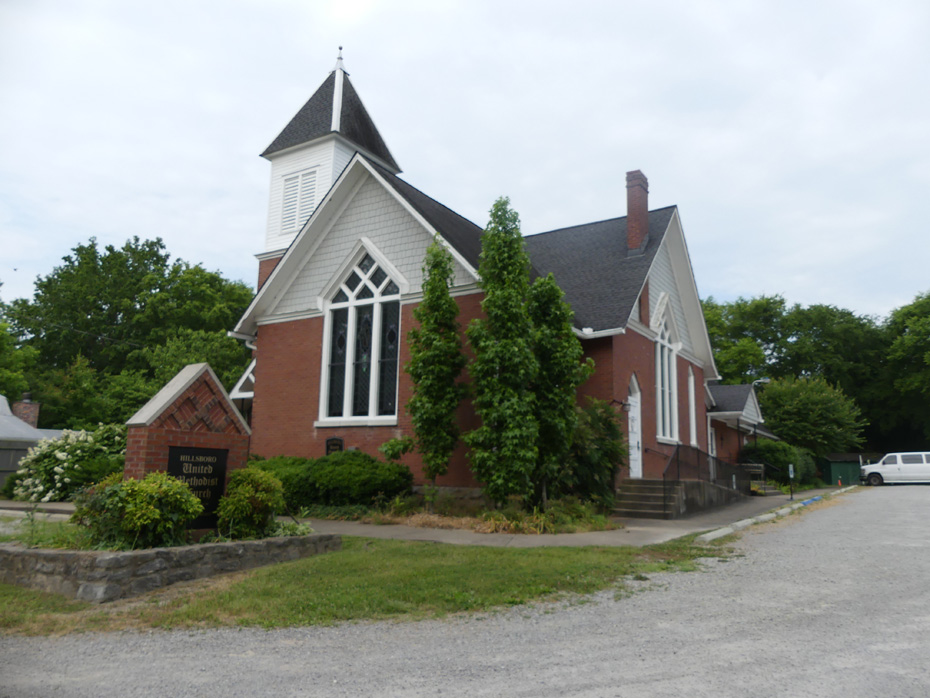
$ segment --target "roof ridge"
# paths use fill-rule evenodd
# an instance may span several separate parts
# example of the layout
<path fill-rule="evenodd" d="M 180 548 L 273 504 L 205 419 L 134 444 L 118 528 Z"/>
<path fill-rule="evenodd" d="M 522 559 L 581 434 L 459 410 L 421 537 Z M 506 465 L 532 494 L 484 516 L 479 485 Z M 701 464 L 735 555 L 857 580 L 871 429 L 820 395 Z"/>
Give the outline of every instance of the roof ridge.
<path fill-rule="evenodd" d="M 571 230 L 579 228 L 617 221 L 625 220 L 628 216 L 627 215 L 615 217 L 567 226 L 559 228 L 533 233 L 527 233 L 524 237 L 533 237 Z M 671 209 L 677 208 L 676 204 L 649 210 L 649 214 L 662 212 Z"/>

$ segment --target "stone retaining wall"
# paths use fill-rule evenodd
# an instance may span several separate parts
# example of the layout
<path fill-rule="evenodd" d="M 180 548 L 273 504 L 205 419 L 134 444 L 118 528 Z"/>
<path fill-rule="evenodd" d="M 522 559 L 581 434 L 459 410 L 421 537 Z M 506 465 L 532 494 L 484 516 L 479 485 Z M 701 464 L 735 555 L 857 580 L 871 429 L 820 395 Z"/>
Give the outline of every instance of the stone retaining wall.
<path fill-rule="evenodd" d="M 298 559 L 341 549 L 341 537 L 333 534 L 314 534 L 306 536 L 282 537 L 251 541 L 228 542 L 122 552 L 31 549 L 18 544 L 0 544 L 0 582 L 8 583 L 61 594 L 81 600 L 99 603 L 134 596 L 182 581 L 186 581 Z"/>

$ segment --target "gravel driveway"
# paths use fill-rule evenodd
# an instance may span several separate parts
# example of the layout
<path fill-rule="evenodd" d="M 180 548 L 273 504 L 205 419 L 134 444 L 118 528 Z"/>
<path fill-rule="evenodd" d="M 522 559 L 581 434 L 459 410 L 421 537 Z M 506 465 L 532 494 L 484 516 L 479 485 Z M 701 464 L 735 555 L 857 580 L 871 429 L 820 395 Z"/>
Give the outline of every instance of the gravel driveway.
<path fill-rule="evenodd" d="M 0 696 L 527 696 L 883 696 L 930 696 L 930 487 L 900 486 L 858 490 L 835 499 L 833 504 L 744 531 L 736 558 L 708 562 L 703 573 L 657 575 L 623 598 L 608 591 L 575 603 L 513 609 L 490 615 L 442 621 L 363 624 L 266 632 L 253 630 L 95 634 L 46 639 L 0 637 Z"/>

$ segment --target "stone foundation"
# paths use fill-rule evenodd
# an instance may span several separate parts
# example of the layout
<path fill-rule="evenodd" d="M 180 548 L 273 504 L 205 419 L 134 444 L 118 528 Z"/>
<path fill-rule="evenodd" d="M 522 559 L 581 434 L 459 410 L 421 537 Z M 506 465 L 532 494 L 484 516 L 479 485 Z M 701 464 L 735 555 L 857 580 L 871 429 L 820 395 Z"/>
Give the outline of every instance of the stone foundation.
<path fill-rule="evenodd" d="M 228 542 L 122 552 L 31 549 L 18 544 L 0 544 L 0 582 L 52 592 L 81 600 L 99 603 L 135 596 L 182 581 L 186 581 L 298 559 L 341 549 L 341 536 L 329 534 L 313 534 L 306 536 L 283 537 L 249 541 Z"/>

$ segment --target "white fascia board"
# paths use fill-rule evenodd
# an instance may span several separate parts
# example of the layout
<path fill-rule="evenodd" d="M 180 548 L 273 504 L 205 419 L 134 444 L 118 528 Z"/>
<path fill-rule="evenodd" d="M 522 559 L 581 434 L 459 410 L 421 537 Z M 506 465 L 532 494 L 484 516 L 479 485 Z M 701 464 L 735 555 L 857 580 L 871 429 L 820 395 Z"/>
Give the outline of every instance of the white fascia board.
<path fill-rule="evenodd" d="M 683 307 L 692 338 L 701 337 L 695 344 L 696 353 L 703 353 L 702 362 L 712 375 L 705 375 L 706 379 L 720 379 L 718 374 L 698 292 L 694 273 L 677 207 L 670 221 L 666 239 L 675 243 L 669 245 L 669 249 L 672 268 L 681 297 Z M 702 351 L 698 350 L 697 343 L 700 343 Z M 673 230 L 675 235 L 668 235 Z"/>
<path fill-rule="evenodd" d="M 393 187 L 385 181 L 382 176 L 363 162 L 371 173 L 395 199 L 433 238 L 438 240 L 449 252 L 457 262 L 462 265 L 474 279 L 478 280 L 479 276 L 477 271 L 448 240 L 447 240 Z"/>
<path fill-rule="evenodd" d="M 266 317 L 280 301 L 289 286 L 293 276 L 300 272 L 301 265 L 296 265 L 292 260 L 296 257 L 307 258 L 318 246 L 360 187 L 370 169 L 366 167 L 361 171 L 352 166 L 365 162 L 356 154 L 340 175 L 296 236 L 273 271 L 253 299 L 233 331 L 242 334 L 254 333 L 259 313 Z M 308 244 L 309 231 L 322 228 L 308 253 L 303 251 Z M 346 192 L 345 182 L 354 174 L 356 178 L 354 185 Z"/>
<path fill-rule="evenodd" d="M 281 257 L 287 252 L 287 248 L 279 248 L 281 249 L 254 254 L 255 258 L 260 261 L 264 261 Z"/>

